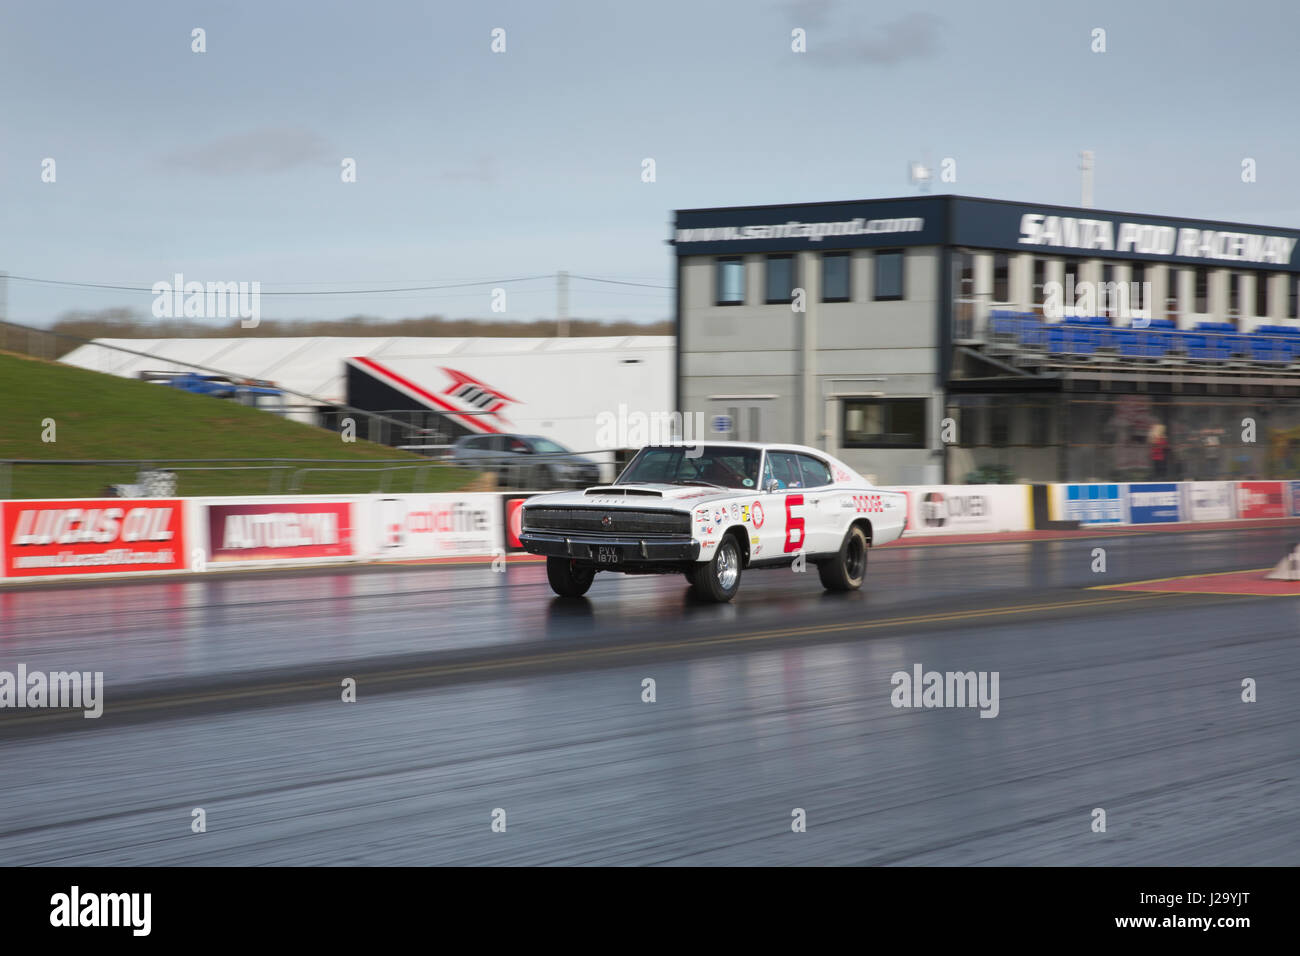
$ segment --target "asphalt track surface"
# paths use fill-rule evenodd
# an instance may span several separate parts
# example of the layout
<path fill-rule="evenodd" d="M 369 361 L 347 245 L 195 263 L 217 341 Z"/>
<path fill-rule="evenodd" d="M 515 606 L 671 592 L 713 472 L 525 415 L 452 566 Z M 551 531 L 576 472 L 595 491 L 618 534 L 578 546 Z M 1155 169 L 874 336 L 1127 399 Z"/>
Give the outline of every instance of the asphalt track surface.
<path fill-rule="evenodd" d="M 851 595 L 826 595 L 813 572 L 751 571 L 731 606 L 694 602 L 682 578 L 600 575 L 585 601 L 553 599 L 540 565 L 392 566 L 0 589 L 0 669 L 105 671 L 105 716 L 91 721 L 69 712 L 0 710 L 0 859 L 9 865 L 506 864 L 898 864 L 1239 865 L 1300 863 L 1300 598 L 1098 591 L 1099 584 L 1272 566 L 1299 536 L 1297 526 L 1222 531 L 1134 532 L 1058 540 L 889 547 L 872 552 L 867 588 Z M 893 708 L 892 673 L 923 669 L 999 672 L 999 714 L 985 720 L 976 708 Z M 190 832 L 194 807 L 206 810 L 207 833 Z M 358 701 L 342 703 L 340 683 L 357 680 Z M 1243 678 L 1257 681 L 1257 703 L 1241 701 Z M 806 810 L 807 832 L 791 832 L 793 809 Z M 1107 832 L 1092 832 L 1094 807 L 1106 810 Z M 494 809 L 506 811 L 506 832 L 491 831 Z M 656 702 L 642 702 L 644 678 L 655 680 Z M 1096 547 L 1105 548 L 1106 574 L 1093 573 Z"/>

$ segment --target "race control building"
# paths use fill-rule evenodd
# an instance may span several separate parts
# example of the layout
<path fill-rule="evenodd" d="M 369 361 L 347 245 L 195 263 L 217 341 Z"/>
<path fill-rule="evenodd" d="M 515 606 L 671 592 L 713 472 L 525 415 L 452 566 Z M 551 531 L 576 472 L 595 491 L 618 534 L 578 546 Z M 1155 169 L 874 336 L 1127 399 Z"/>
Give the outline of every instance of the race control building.
<path fill-rule="evenodd" d="M 678 210 L 671 239 L 676 255 L 676 408 L 703 413 L 715 438 L 797 442 L 823 448 L 884 484 L 983 481 L 1057 481 L 1300 477 L 1300 230 L 942 195 L 846 202 Z"/>

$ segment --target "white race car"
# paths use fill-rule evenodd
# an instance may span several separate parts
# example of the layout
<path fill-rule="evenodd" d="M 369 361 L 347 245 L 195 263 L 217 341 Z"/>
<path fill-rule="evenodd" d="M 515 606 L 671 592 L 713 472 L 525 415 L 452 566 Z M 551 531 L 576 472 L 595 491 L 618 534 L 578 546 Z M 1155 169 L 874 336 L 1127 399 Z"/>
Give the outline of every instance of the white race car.
<path fill-rule="evenodd" d="M 906 526 L 907 500 L 903 493 L 880 490 L 840 461 L 816 449 L 793 445 L 705 442 L 647 446 L 638 453 L 612 485 L 531 497 L 523 506 L 519 540 L 527 551 L 546 556 L 548 580 L 557 595 L 579 597 L 589 589 L 598 570 L 631 573 L 684 573 L 700 596 L 723 603 L 737 593 L 743 568 L 816 565 L 822 584 L 830 590 L 856 590 L 864 580 L 869 547 L 899 539 Z"/>

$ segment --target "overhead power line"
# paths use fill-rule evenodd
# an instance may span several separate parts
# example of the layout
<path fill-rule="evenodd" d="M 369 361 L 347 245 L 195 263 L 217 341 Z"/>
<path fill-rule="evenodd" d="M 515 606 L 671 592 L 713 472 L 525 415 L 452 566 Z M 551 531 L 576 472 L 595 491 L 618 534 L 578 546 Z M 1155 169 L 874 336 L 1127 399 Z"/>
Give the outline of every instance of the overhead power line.
<path fill-rule="evenodd" d="M 431 291 L 478 286 L 492 286 L 512 283 L 555 278 L 552 274 L 543 275 L 441 285 L 421 286 L 388 289 L 324 290 L 299 292 L 261 291 L 261 295 L 300 297 L 304 296 L 361 295 Z M 102 289 L 152 294 L 156 294 L 152 288 L 60 280 L 53 280 L 22 276 L 10 275 L 9 280 L 60 286 Z"/>
<path fill-rule="evenodd" d="M 601 283 L 632 286 L 661 289 L 671 289 L 671 286 L 617 280 L 574 274 L 570 274 L 570 278 L 579 279 Z"/>

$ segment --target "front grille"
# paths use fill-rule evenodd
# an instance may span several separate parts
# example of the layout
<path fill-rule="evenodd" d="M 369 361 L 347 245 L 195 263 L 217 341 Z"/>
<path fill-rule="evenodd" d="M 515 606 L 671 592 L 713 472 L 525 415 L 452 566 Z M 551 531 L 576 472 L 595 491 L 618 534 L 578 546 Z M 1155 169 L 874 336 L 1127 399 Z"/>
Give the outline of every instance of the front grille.
<path fill-rule="evenodd" d="M 653 536 L 658 535 L 690 535 L 690 515 L 676 512 L 578 507 L 524 507 L 523 512 L 523 527 L 527 529 L 590 534 Z M 608 525 L 603 522 L 607 516 L 610 520 Z"/>

